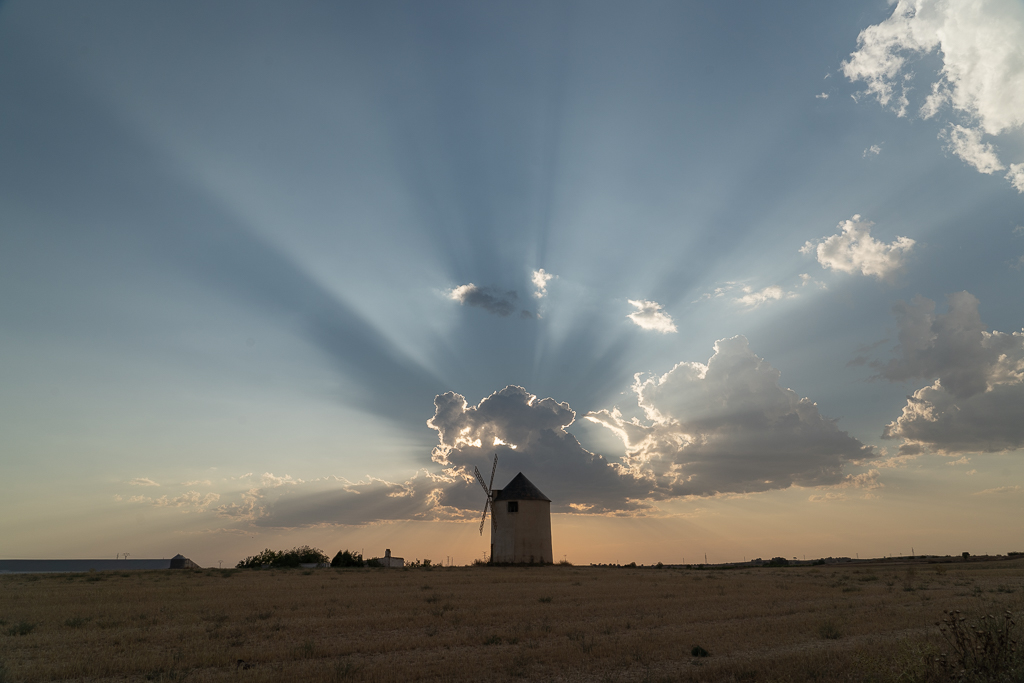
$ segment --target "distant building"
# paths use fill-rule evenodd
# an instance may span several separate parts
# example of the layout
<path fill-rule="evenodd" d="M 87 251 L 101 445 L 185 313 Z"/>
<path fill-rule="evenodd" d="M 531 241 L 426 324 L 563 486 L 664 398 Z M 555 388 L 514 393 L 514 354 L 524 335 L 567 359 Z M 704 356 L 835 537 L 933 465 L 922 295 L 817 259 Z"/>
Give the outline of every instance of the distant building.
<path fill-rule="evenodd" d="M 398 557 L 392 557 L 390 549 L 386 549 L 384 558 L 378 560 L 384 568 L 404 568 L 404 558 Z"/>
<path fill-rule="evenodd" d="M 520 472 L 505 488 L 491 490 L 491 509 L 493 517 L 491 545 L 491 563 L 544 563 L 549 564 L 553 563 L 550 514 L 550 500 Z"/>
<path fill-rule="evenodd" d="M 37 560 L 0 560 L 0 574 L 9 573 L 69 573 L 99 571 L 148 570 L 200 568 L 198 564 L 179 554 L 170 559 L 103 559 Z"/>

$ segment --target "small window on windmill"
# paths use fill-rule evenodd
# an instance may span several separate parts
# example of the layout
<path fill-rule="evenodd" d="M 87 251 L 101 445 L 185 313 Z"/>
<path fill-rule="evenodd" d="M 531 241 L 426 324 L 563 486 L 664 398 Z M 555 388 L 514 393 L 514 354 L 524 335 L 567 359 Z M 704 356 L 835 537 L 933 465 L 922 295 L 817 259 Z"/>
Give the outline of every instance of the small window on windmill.
<path fill-rule="evenodd" d="M 518 501 L 509 501 L 507 504 L 507 512 L 514 513 L 518 512 Z"/>

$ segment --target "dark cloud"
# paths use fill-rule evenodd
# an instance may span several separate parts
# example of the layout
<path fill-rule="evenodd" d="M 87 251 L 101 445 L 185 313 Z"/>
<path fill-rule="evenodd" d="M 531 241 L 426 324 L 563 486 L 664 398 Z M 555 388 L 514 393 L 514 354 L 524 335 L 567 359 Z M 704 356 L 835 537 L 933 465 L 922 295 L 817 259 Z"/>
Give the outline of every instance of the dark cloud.
<path fill-rule="evenodd" d="M 518 307 L 518 293 L 512 289 L 506 291 L 491 287 L 479 287 L 470 283 L 453 288 L 448 294 L 451 299 L 465 305 L 481 308 L 493 314 L 503 317 L 507 317 L 516 311 Z M 533 318 L 535 314 L 524 309 L 520 309 L 520 318 Z"/>
<path fill-rule="evenodd" d="M 920 389 L 910 396 L 899 417 L 884 428 L 882 437 L 888 439 L 905 439 L 899 450 L 900 454 L 922 452 L 926 450 L 949 455 L 974 452 L 1002 452 L 1024 448 L 1024 382 L 996 384 L 990 391 L 978 394 L 966 399 L 957 399 L 937 381 L 933 385 Z"/>
<path fill-rule="evenodd" d="M 463 479 L 420 472 L 410 480 L 398 483 L 373 478 L 355 483 L 333 477 L 299 484 L 284 491 L 258 491 L 259 500 L 252 518 L 254 525 L 264 527 L 296 527 L 319 524 L 359 525 L 392 520 L 418 520 L 427 521 L 471 519 L 478 514 L 476 502 L 483 508 L 483 492 L 479 491 L 478 500 L 470 500 L 471 484 Z"/>
<path fill-rule="evenodd" d="M 924 378 L 935 382 L 909 395 L 900 416 L 884 428 L 883 439 L 904 439 L 900 453 L 918 453 L 928 450 L 949 454 L 968 452 L 999 452 L 1024 447 L 1024 336 L 1020 333 L 1007 334 L 985 329 L 978 312 L 978 300 L 965 291 L 948 296 L 948 313 L 936 315 L 934 302 L 918 296 L 911 305 L 900 303 L 894 309 L 900 330 L 900 356 L 881 367 L 881 376 L 893 380 Z"/>
<path fill-rule="evenodd" d="M 650 481 L 652 495 L 671 496 L 754 492 L 798 486 L 829 486 L 860 485 L 860 481 L 843 472 L 844 467 L 871 455 L 873 450 L 839 429 L 834 421 L 822 417 L 814 402 L 778 385 L 780 372 L 750 350 L 746 339 L 740 336 L 718 341 L 709 363 L 681 362 L 665 375 L 643 379 L 638 376 L 633 388 L 647 420 L 625 419 L 616 409 L 588 413 L 587 418 L 610 429 L 623 440 L 627 454 L 623 466 Z"/>
<path fill-rule="evenodd" d="M 881 366 L 879 376 L 896 382 L 920 377 L 929 380 L 938 379 L 946 391 L 958 398 L 968 398 L 989 389 L 993 381 L 998 381 L 998 367 L 1001 355 L 1010 354 L 1020 361 L 1021 338 L 1018 334 L 1010 335 L 997 332 L 989 333 L 980 318 L 977 299 L 968 292 L 957 292 L 947 297 L 948 311 L 944 314 L 935 314 L 935 301 L 919 296 L 909 304 L 900 301 L 892 308 L 899 328 L 899 357 L 891 360 Z"/>
<path fill-rule="evenodd" d="M 568 403 L 535 396 L 520 386 L 508 386 L 472 405 L 459 393 L 449 392 L 435 396 L 435 414 L 426 424 L 438 433 L 438 443 L 431 452 L 432 468 L 401 484 L 377 480 L 356 484 L 339 481 L 281 487 L 282 492 L 263 490 L 248 493 L 253 498 L 278 496 L 272 502 L 256 501 L 252 517 L 257 525 L 292 526 L 320 523 L 357 524 L 392 519 L 466 519 L 479 515 L 485 499 L 472 474 L 474 466 L 487 473 L 495 453 L 500 457 L 495 485 L 500 488 L 520 470 L 553 500 L 553 510 L 613 514 L 645 514 L 661 500 L 692 495 L 738 494 L 797 487 L 878 487 L 877 473 L 848 474 L 844 468 L 873 456 L 873 450 L 837 428 L 835 422 L 820 415 L 814 402 L 778 385 L 780 373 L 751 351 L 744 337 L 719 340 L 709 364 L 681 363 L 662 376 L 636 380 L 633 388 L 646 419 L 625 419 L 617 408 L 589 413 L 586 418 L 611 429 L 622 439 L 627 451 L 621 463 L 587 451 L 568 430 L 577 417 Z"/>
<path fill-rule="evenodd" d="M 499 476 L 495 486 L 500 486 L 521 470 L 553 501 L 555 510 L 582 509 L 606 512 L 638 509 L 643 506 L 637 500 L 648 496 L 647 484 L 622 470 L 621 466 L 583 448 L 574 436 L 566 430 L 575 420 L 576 415 L 569 405 L 551 398 L 540 399 L 519 386 L 509 386 L 486 397 L 476 406 L 470 406 L 462 395 L 450 391 L 435 398 L 435 415 L 427 424 L 438 432 L 439 445 L 433 449 L 432 458 L 439 465 L 468 472 L 476 465 L 482 470 L 488 467 L 494 454 L 499 454 Z"/>

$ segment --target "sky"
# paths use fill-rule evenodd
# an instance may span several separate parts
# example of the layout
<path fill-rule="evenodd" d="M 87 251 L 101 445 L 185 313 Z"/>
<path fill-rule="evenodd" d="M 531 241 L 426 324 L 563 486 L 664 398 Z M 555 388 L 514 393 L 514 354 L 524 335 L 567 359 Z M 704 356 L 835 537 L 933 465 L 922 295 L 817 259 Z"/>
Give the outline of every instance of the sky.
<path fill-rule="evenodd" d="M 631 2 L 77 2 L 7 0 L 0 10 L 0 558 L 189 557 L 203 565 L 232 564 L 267 547 L 310 545 L 465 564 L 489 551 L 478 525 L 486 497 L 472 474 L 497 460 L 496 488 L 521 471 L 552 500 L 553 555 L 576 563 L 738 561 L 751 558 L 990 553 L 1024 550 L 1024 28 L 1021 0 L 927 0 L 763 3 Z"/>

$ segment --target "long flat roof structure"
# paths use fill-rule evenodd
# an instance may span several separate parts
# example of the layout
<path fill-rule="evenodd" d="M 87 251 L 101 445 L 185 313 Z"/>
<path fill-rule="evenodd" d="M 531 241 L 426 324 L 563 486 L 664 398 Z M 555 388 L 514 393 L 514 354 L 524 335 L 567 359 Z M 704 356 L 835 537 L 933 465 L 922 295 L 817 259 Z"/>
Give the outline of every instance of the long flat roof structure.
<path fill-rule="evenodd" d="M 54 573 L 104 571 L 147 570 L 182 568 L 199 568 L 195 563 L 180 555 L 166 559 L 76 559 L 42 560 L 23 559 L 15 560 L 0 560 L 0 574 L 17 573 Z"/>

